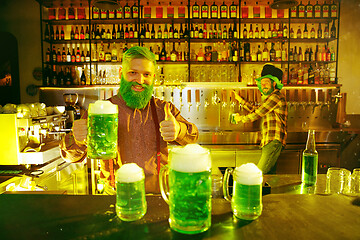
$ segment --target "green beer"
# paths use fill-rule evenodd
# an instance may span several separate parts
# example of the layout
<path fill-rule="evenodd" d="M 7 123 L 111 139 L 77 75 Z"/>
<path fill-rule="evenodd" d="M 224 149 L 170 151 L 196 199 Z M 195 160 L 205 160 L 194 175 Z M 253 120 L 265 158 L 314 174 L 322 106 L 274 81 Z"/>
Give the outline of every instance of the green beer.
<path fill-rule="evenodd" d="M 232 210 L 235 216 L 241 219 L 250 220 L 256 219 L 261 215 L 262 211 L 262 185 L 247 185 L 239 183 L 234 180 L 233 196 L 232 201 Z"/>
<path fill-rule="evenodd" d="M 308 185 L 314 185 L 316 182 L 317 178 L 318 158 L 318 154 L 304 153 L 302 159 L 302 182 Z"/>
<path fill-rule="evenodd" d="M 170 223 L 170 227 L 175 230 L 182 233 L 199 233 L 207 230 L 211 224 L 211 171 L 197 172 L 192 173 L 188 172 L 182 172 L 171 170 L 169 172 L 170 198 L 169 196 L 170 217 L 169 221 Z"/>
<path fill-rule="evenodd" d="M 116 158 L 117 154 L 118 123 L 118 119 L 117 106 L 112 104 L 108 101 L 98 101 L 89 105 L 88 124 L 88 134 L 87 138 L 88 152 L 88 157 L 94 159 L 109 159 Z"/>
<path fill-rule="evenodd" d="M 161 193 L 163 198 L 169 205 L 170 216 L 169 221 L 170 228 L 178 232 L 188 234 L 195 234 L 203 232 L 209 229 L 211 225 L 211 160 L 209 151 L 197 144 L 189 144 L 184 147 L 176 147 L 171 150 L 169 156 L 169 165 L 164 166 L 160 171 L 159 180 Z"/>
<path fill-rule="evenodd" d="M 252 220 L 256 219 L 261 215 L 262 211 L 262 180 L 263 182 L 262 172 L 255 164 L 251 163 L 247 163 L 235 168 L 235 171 L 231 168 L 227 168 L 225 172 L 223 186 L 225 199 L 231 202 L 232 211 L 235 217 L 246 220 Z M 233 174 L 233 193 L 231 198 L 228 190 L 229 188 L 229 182 L 230 174 Z"/>
<path fill-rule="evenodd" d="M 116 176 L 116 211 L 117 215 L 121 220 L 126 221 L 134 221 L 142 218 L 146 214 L 147 208 L 147 204 L 145 196 L 145 185 L 144 181 L 145 177 L 143 170 L 134 163 L 128 163 L 130 164 L 125 164 L 117 171 Z"/>
<path fill-rule="evenodd" d="M 316 183 L 317 178 L 318 160 L 318 152 L 316 151 L 315 144 L 315 130 L 309 130 L 308 133 L 308 137 L 307 141 L 306 148 L 303 152 L 302 161 L 302 183 L 306 184 L 307 185 L 315 185 Z"/>

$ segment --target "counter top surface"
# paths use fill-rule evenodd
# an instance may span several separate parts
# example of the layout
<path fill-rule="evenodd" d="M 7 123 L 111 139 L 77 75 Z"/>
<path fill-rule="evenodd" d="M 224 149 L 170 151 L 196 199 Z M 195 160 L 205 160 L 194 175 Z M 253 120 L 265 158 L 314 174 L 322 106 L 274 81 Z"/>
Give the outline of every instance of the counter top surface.
<path fill-rule="evenodd" d="M 360 199 L 353 196 L 316 194 L 288 194 L 299 187 L 299 175 L 287 175 L 283 177 L 276 175 L 265 177 L 265 180 L 276 187 L 278 194 L 274 193 L 263 196 L 263 213 L 257 220 L 251 221 L 240 220 L 232 216 L 230 203 L 221 198 L 212 200 L 212 226 L 207 232 L 195 235 L 183 235 L 170 230 L 168 222 L 169 211 L 168 206 L 159 195 L 147 195 L 148 210 L 144 218 L 138 221 L 127 223 L 117 218 L 115 211 L 115 196 L 95 195 L 67 195 L 33 194 L 0 194 L 1 215 L 3 220 L 0 229 L 3 239 L 231 239 L 348 239 L 360 239 Z"/>

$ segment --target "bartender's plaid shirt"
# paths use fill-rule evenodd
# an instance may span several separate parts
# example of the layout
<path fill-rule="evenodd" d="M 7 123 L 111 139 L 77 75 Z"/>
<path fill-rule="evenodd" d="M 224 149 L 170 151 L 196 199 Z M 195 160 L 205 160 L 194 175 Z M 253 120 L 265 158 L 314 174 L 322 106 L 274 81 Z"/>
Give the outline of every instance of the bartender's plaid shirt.
<path fill-rule="evenodd" d="M 287 133 L 287 115 L 288 117 L 287 104 L 284 95 L 277 89 L 272 93 L 268 96 L 263 103 L 258 106 L 254 106 L 244 100 L 240 102 L 246 110 L 250 112 L 249 114 L 240 116 L 239 120 L 242 122 L 252 122 L 262 118 L 262 134 L 261 147 L 274 140 L 279 140 L 284 147 L 286 143 Z"/>

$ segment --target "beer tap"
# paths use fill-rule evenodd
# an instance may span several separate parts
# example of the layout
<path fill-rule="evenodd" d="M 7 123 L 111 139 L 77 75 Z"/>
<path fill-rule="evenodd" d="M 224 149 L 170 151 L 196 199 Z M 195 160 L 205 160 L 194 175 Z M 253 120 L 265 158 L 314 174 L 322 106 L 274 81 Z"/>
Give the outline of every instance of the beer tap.
<path fill-rule="evenodd" d="M 230 106 L 231 112 L 234 112 L 235 107 L 236 103 L 235 98 L 233 92 L 235 90 L 232 90 L 230 94 Z"/>
<path fill-rule="evenodd" d="M 189 113 L 192 105 L 191 100 L 191 89 L 188 89 L 187 94 L 187 102 L 189 109 Z"/>
<path fill-rule="evenodd" d="M 182 90 L 180 87 L 179 96 L 179 101 L 180 107 L 179 105 L 180 110 L 181 110 L 184 104 L 183 103 L 182 94 Z"/>
<path fill-rule="evenodd" d="M 208 98 L 205 98 L 204 101 L 204 109 L 206 109 L 210 104 Z"/>
<path fill-rule="evenodd" d="M 220 103 L 220 99 L 218 95 L 218 93 L 219 92 L 215 91 L 213 96 L 212 99 L 212 104 L 214 105 L 218 105 Z"/>
<path fill-rule="evenodd" d="M 200 90 L 198 89 L 196 89 L 195 92 L 196 107 L 196 108 L 198 112 L 201 104 L 200 99 Z"/>
<path fill-rule="evenodd" d="M 222 98 L 221 101 L 222 101 L 221 108 L 226 108 L 227 104 L 227 90 L 225 89 L 223 89 L 221 93 Z"/>

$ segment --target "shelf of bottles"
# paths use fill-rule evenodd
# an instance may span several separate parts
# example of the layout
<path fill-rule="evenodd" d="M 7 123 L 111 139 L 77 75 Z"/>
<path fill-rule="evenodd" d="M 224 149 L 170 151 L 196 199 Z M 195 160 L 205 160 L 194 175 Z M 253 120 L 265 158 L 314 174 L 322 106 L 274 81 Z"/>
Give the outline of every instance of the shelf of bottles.
<path fill-rule="evenodd" d="M 283 69 L 285 84 L 336 84 L 338 37 L 339 1 L 299 1 L 298 5 L 288 10 L 272 9 L 268 6 L 268 1 L 244 1 L 196 0 L 151 2 L 144 0 L 132 0 L 120 2 L 121 8 L 114 10 L 103 10 L 88 5 L 88 1 L 79 1 L 72 3 L 44 0 L 38 0 L 42 5 L 42 14 L 44 53 L 44 86 L 60 86 L 106 84 L 117 84 L 119 69 L 123 52 L 132 46 L 139 45 L 148 47 L 154 52 L 158 65 L 156 81 L 162 83 L 173 82 L 178 80 L 163 80 L 175 76 L 180 81 L 221 82 L 219 81 L 236 82 L 241 81 L 251 85 L 260 74 L 262 65 L 270 62 Z M 215 69 L 213 65 L 221 65 Z"/>

